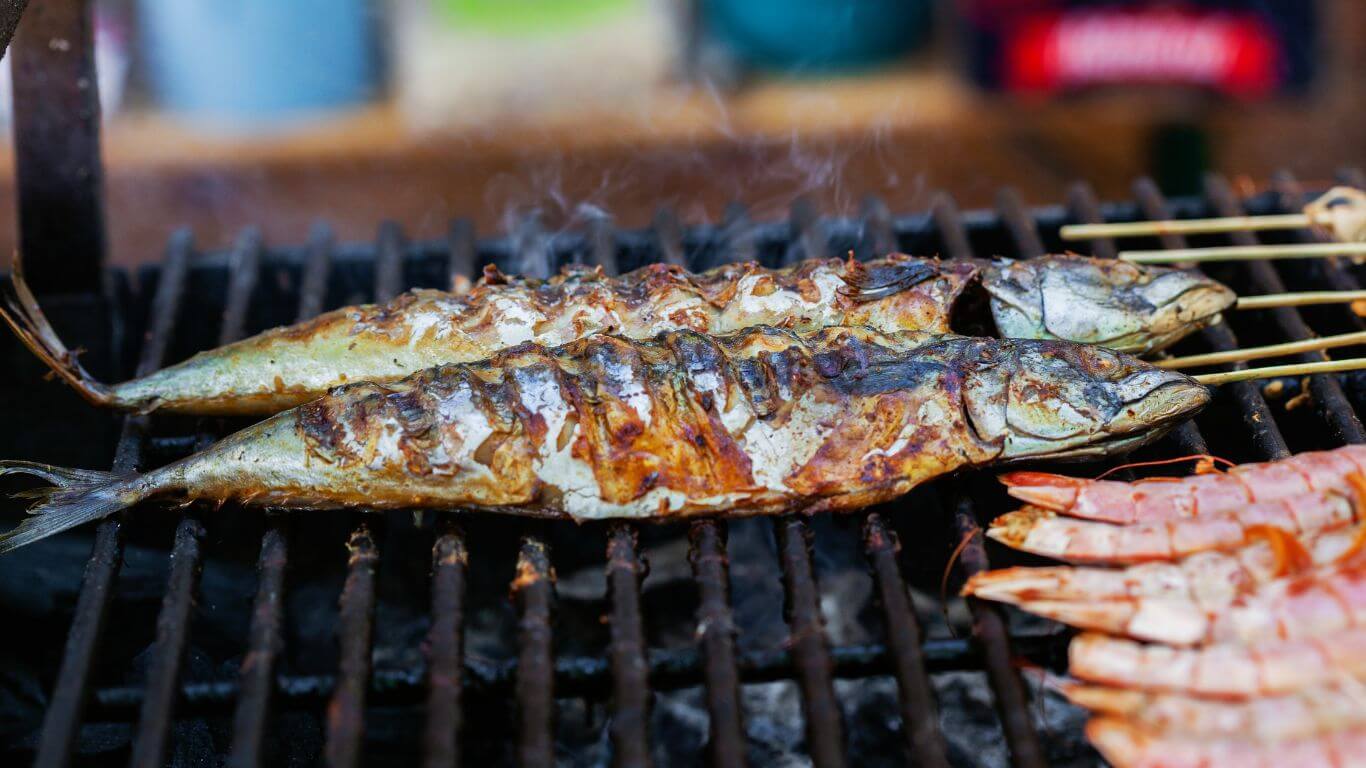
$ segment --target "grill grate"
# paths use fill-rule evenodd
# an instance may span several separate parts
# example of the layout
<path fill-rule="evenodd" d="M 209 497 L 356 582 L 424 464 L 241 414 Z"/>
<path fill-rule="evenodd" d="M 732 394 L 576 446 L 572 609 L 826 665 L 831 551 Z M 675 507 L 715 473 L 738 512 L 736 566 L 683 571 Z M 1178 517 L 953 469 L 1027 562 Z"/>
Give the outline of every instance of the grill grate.
<path fill-rule="evenodd" d="M 516 523 L 521 537 L 511 589 L 516 616 L 516 659 L 476 663 L 464 655 L 471 540 L 454 517 L 440 515 L 430 535 L 432 589 L 425 666 L 414 673 L 371 668 L 387 517 L 359 515 L 351 529 L 338 620 L 340 653 L 336 676 L 279 675 L 277 662 L 286 646 L 286 579 L 297 519 L 268 512 L 259 545 L 258 582 L 238 680 L 181 683 L 204 546 L 206 525 L 191 514 L 177 525 L 146 678 L 143 685 L 93 689 L 93 671 L 122 558 L 125 524 L 122 516 L 99 524 L 36 752 L 39 766 L 68 766 L 85 717 L 134 722 L 133 765 L 162 765 L 174 737 L 174 718 L 204 712 L 232 712 L 230 764 L 245 767 L 263 762 L 272 706 L 326 708 L 323 753 L 331 766 L 358 766 L 364 753 L 367 714 L 380 696 L 384 705 L 425 706 L 420 751 L 431 768 L 461 764 L 466 700 L 500 690 L 516 697 L 515 756 L 522 766 L 553 765 L 556 757 L 556 700 L 576 696 L 608 700 L 612 760 L 619 766 L 650 765 L 652 694 L 700 684 L 711 727 L 706 751 L 714 766 L 742 765 L 747 755 L 742 684 L 780 680 L 797 682 L 811 760 L 820 767 L 845 765 L 849 747 L 834 680 L 888 674 L 897 684 L 904 744 L 915 765 L 949 764 L 929 674 L 948 669 L 983 669 L 991 685 L 1003 733 L 1015 766 L 1043 766 L 1048 760 L 1015 659 L 1054 659 L 1064 638 L 1050 634 L 1008 634 L 1008 615 L 999 607 L 970 599 L 971 638 L 927 640 L 912 605 L 901 546 L 887 510 L 872 510 L 861 518 L 861 540 L 880 608 L 885 642 L 873 645 L 831 645 L 823 624 L 811 521 L 793 516 L 773 520 L 789 641 L 779 650 L 743 650 L 737 647 L 724 521 L 689 523 L 689 558 L 699 602 L 692 648 L 649 648 L 641 584 L 648 571 L 640 528 L 632 523 L 585 529 L 578 536 L 602 536 L 607 594 L 607 652 L 600 658 L 556 654 L 556 587 L 551 523 Z M 926 214 L 894 218 L 882 201 L 867 200 L 857 220 L 824 219 L 804 200 L 794 204 L 785 223 L 753 223 L 741 205 L 730 206 L 720 227 L 683 228 L 671 210 L 662 208 L 647 232 L 618 231 L 607 217 L 592 218 L 581 232 L 547 233 L 534 215 L 521 218 L 508 238 L 479 242 L 469 222 L 455 222 L 444 244 L 409 244 L 394 223 L 381 225 L 373 248 L 342 248 L 319 226 L 300 250 L 269 250 L 255 232 L 246 232 L 226 255 L 195 254 L 188 234 L 174 235 L 158 271 L 137 372 L 148 373 L 167 361 L 188 287 L 200 270 L 227 274 L 219 342 L 245 335 L 268 263 L 298 268 L 297 318 L 310 318 L 330 303 L 329 287 L 337 283 L 372 285 L 375 300 L 391 299 L 415 278 L 441 283 L 474 278 L 483 262 L 542 277 L 563 260 L 593 264 L 612 274 L 647 260 L 700 266 L 757 257 L 776 264 L 853 249 L 862 255 L 901 249 L 966 257 L 979 253 L 1042 254 L 1062 222 L 1273 211 L 1294 208 L 1305 197 L 1292 176 L 1281 174 L 1272 193 L 1240 202 L 1224 179 L 1210 177 L 1202 199 L 1165 200 L 1148 179 L 1134 184 L 1135 202 L 1102 206 L 1084 183 L 1070 189 L 1067 205 L 1031 210 L 1012 189 L 1000 192 L 994 212 L 960 212 L 950 195 L 938 194 Z M 990 567 L 980 525 L 992 505 L 950 481 L 900 517 L 934 517 L 936 506 L 949 513 L 943 552 L 963 542 L 960 576 Z M 125 472 L 194 449 L 226 427 L 206 419 L 177 434 L 152 438 L 149 417 L 131 416 L 124 420 L 114 467 Z M 1260 459 L 1285 456 L 1290 446 L 1261 387 L 1251 382 L 1227 387 L 1224 395 Z M 1337 378 L 1317 375 L 1306 388 L 1332 443 L 1366 441 L 1351 399 Z M 1260 293 L 1285 291 L 1285 279 L 1273 263 L 1235 266 L 1237 278 Z M 1327 263 L 1295 272 L 1292 280 L 1340 289 L 1358 286 L 1347 267 Z M 1315 333 L 1298 309 L 1274 311 L 1266 332 L 1290 340 Z M 1174 452 L 1207 453 L 1206 438 L 1193 422 L 1168 438 Z M 1203 345 L 1218 350 L 1239 345 L 1227 323 L 1203 332 Z M 1115 243 L 1104 239 L 1090 244 L 1099 255 L 1114 255 Z M 1335 308 L 1335 323 L 1362 325 L 1356 316 Z M 1184 238 L 1164 236 L 1164 247 L 1184 247 Z"/>

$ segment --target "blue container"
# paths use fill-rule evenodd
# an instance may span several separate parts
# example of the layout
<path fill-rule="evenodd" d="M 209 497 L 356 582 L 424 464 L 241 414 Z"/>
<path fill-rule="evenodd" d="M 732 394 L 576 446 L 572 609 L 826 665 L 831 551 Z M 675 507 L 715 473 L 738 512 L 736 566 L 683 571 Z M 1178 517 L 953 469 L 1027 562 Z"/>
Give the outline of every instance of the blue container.
<path fill-rule="evenodd" d="M 792 72 L 816 72 L 864 67 L 884 61 L 907 51 L 924 38 L 929 19 L 929 0 L 703 0 L 704 19 L 709 33 L 747 62 L 758 66 Z"/>
<path fill-rule="evenodd" d="M 190 118 L 228 128 L 277 123 L 368 101 L 373 95 L 377 79 L 375 42 L 370 21 L 370 0 L 141 0 L 140 9 L 145 54 L 153 87 L 162 107 Z"/>

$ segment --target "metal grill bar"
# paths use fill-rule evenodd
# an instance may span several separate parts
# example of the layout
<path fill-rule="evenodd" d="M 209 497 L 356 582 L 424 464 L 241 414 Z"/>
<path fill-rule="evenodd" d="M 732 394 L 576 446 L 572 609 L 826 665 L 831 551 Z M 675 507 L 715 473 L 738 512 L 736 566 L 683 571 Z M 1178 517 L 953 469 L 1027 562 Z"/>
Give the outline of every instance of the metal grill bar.
<path fill-rule="evenodd" d="M 614 748 L 613 761 L 616 766 L 647 766 L 651 764 L 647 729 L 651 695 L 649 686 L 641 612 L 639 585 L 647 569 L 638 552 L 636 530 L 628 525 L 615 525 L 609 530 L 607 548 L 607 587 L 611 609 L 609 653 L 613 677 L 613 693 L 610 731 Z"/>
<path fill-rule="evenodd" d="M 201 523 L 193 517 L 186 517 L 178 525 L 170 558 L 171 566 L 168 584 L 157 620 L 157 633 L 147 680 L 147 691 L 141 711 L 130 764 L 142 768 L 154 768 L 162 763 L 170 734 L 180 674 L 188 641 L 190 616 L 202 562 L 202 540 L 205 532 Z M 232 343 L 244 335 L 246 317 L 259 272 L 261 244 L 259 234 L 248 229 L 239 239 L 230 259 L 230 275 L 219 339 L 220 346 Z M 201 442 L 209 442 L 213 437 L 206 431 L 201 431 Z"/>
<path fill-rule="evenodd" d="M 452 523 L 437 539 L 433 548 L 432 624 L 428 636 L 429 649 L 427 678 L 428 690 L 424 765 L 428 768 L 450 768 L 461 763 L 460 732 L 462 721 L 463 625 L 466 571 L 468 559 L 463 532 Z"/>
<path fill-rule="evenodd" d="M 519 653 L 515 682 L 519 727 L 518 762 L 524 768 L 547 768 L 554 765 L 554 666 L 552 660 L 552 642 L 551 616 L 554 599 L 554 574 L 546 545 L 538 537 L 528 536 L 523 538 L 518 556 L 516 578 L 512 585 L 513 594 L 519 604 L 520 612 L 518 639 Z"/>
<path fill-rule="evenodd" d="M 347 544 L 348 556 L 346 581 L 340 599 L 340 635 L 339 681 L 328 707 L 324 755 L 331 768 L 351 768 L 359 764 L 364 728 L 364 710 L 371 669 L 371 645 L 375 604 L 375 574 L 379 553 L 368 523 L 362 521 L 351 533 Z M 394 222 L 383 222 L 377 234 L 374 293 L 376 302 L 387 302 L 396 297 L 403 287 L 403 235 Z"/>
<path fill-rule="evenodd" d="M 865 551 L 871 563 L 886 628 L 888 651 L 892 658 L 898 686 L 904 735 L 916 765 L 926 768 L 948 765 L 932 687 L 925 669 L 921 629 L 897 561 L 900 545 L 894 532 L 890 531 L 876 512 L 866 516 L 863 529 Z"/>
<path fill-rule="evenodd" d="M 1017 190 L 1009 187 L 1000 190 L 997 196 L 997 208 L 1015 244 L 1019 258 L 1033 258 L 1045 255 L 1046 252 L 1039 235 L 1034 221 Z"/>
<path fill-rule="evenodd" d="M 62 662 L 42 726 L 35 765 L 45 768 L 57 768 L 69 765 L 89 691 L 90 671 L 100 640 L 112 591 L 122 560 L 121 516 L 101 522 L 97 529 L 92 556 L 86 567 L 72 625 L 67 638 Z M 137 375 L 146 375 L 161 367 L 178 317 L 186 280 L 191 243 L 188 233 L 177 232 L 170 241 L 153 304 L 151 326 L 136 369 Z M 124 473 L 136 470 L 142 459 L 149 416 L 135 415 L 124 418 L 113 467 L 115 472 Z"/>
<path fill-rule="evenodd" d="M 1273 413 L 1267 403 L 1257 382 L 1248 381 L 1226 385 L 1224 388 L 1239 406 L 1239 411 L 1255 445 L 1264 458 L 1275 459 L 1287 457 L 1290 451 L 1276 424 Z M 1171 211 L 1155 183 L 1150 178 L 1141 178 L 1134 183 L 1133 192 L 1145 217 L 1152 219 L 1171 219 Z M 1239 341 L 1226 322 L 1204 328 L 1200 335 L 1214 351 L 1227 351 L 1239 348 Z M 1164 233 L 1159 237 L 1164 249 L 1186 248 L 1186 238 L 1180 234 Z M 1246 368 L 1246 363 L 1235 363 L 1233 369 Z"/>
<path fill-rule="evenodd" d="M 688 262 L 685 253 L 681 226 L 676 215 L 670 207 L 661 207 L 654 216 L 652 229 L 655 237 L 656 245 L 660 252 L 661 262 L 687 268 Z"/>
<path fill-rule="evenodd" d="M 738 202 L 729 203 L 723 213 L 722 236 L 727 262 L 743 262 L 756 260 L 758 256 L 753 233 L 754 228 L 745 205 Z"/>
<path fill-rule="evenodd" d="M 689 532 L 690 543 L 689 558 L 699 589 L 698 625 L 697 632 L 703 660 L 703 676 L 710 722 L 709 754 L 713 768 L 741 767 L 745 762 L 744 739 L 738 672 L 734 644 L 735 627 L 730 604 L 725 524 L 716 521 L 704 520 L 693 523 Z"/>
<path fill-rule="evenodd" d="M 479 269 L 479 258 L 477 249 L 476 232 L 473 222 L 467 219 L 457 219 L 450 225 L 448 240 L 450 252 L 448 262 L 447 273 L 450 279 L 450 287 L 454 288 L 460 279 L 473 280 L 477 278 Z"/>
<path fill-rule="evenodd" d="M 1031 721 L 1023 682 L 1012 665 L 1013 653 L 1004 620 L 998 607 L 970 597 L 967 602 L 973 621 L 973 637 L 979 644 L 1013 764 L 1018 768 L 1039 768 L 1045 764 L 1041 747 Z M 958 564 L 965 578 L 990 567 L 981 534 L 969 498 L 961 497 L 955 507 L 955 524 L 961 541 L 967 539 Z M 951 258 L 964 259 L 973 257 L 961 215 L 951 196 L 941 191 L 933 204 L 932 215 Z M 1006 207 L 1024 207 L 1004 193 L 997 201 Z M 1020 247 L 1022 252 L 1031 246 L 1024 242 Z M 1030 229 L 1020 233 L 1027 240 Z"/>
<path fill-rule="evenodd" d="M 834 692 L 831 660 L 826 643 L 810 552 L 810 531 L 804 522 L 790 517 L 775 522 L 785 593 L 785 611 L 790 628 L 788 643 L 792 652 L 797 682 L 801 691 L 810 756 L 815 766 L 845 766 L 843 730 L 839 706 Z"/>
<path fill-rule="evenodd" d="M 1366 443 L 1366 433 L 1346 397 L 1336 377 L 1329 375 L 1309 376 L 1309 389 L 1318 412 L 1332 430 L 1335 441 L 1342 443 Z M 1222 177 L 1210 175 L 1205 182 L 1205 192 L 1218 216 L 1242 216 L 1245 212 L 1226 181 Z M 1253 284 L 1263 293 L 1284 293 L 1287 289 L 1272 263 L 1265 261 L 1248 261 L 1243 266 Z M 1303 319 L 1299 310 L 1293 307 L 1281 307 L 1270 311 L 1279 329 L 1288 340 L 1306 340 L 1315 335 Z M 1260 241 L 1249 231 L 1230 233 L 1233 243 L 1239 245 L 1255 245 Z M 1323 359 L 1323 353 L 1306 353 L 1296 357 L 1304 363 Z"/>
<path fill-rule="evenodd" d="M 285 589 L 285 571 L 288 560 L 290 519 L 289 515 L 268 512 L 258 560 L 258 590 L 254 602 L 247 649 L 241 668 L 241 687 L 233 722 L 233 739 L 229 761 L 231 768 L 249 768 L 260 764 L 270 700 L 275 683 L 275 661 L 283 646 L 282 630 Z M 329 227 L 318 225 L 311 230 L 301 281 L 297 318 L 302 322 L 322 312 L 334 247 Z"/>
<path fill-rule="evenodd" d="M 324 752 L 326 763 L 332 768 L 353 768 L 360 764 L 360 751 L 364 730 L 364 711 L 371 667 L 371 645 L 375 604 L 375 573 L 379 558 L 379 551 L 367 524 L 362 523 L 351 533 L 347 543 L 348 557 L 347 574 L 340 600 L 339 624 L 340 648 L 338 681 L 327 710 Z"/>
<path fill-rule="evenodd" d="M 1031 719 L 1025 687 L 1013 663 L 1013 656 L 1006 623 L 1000 606 L 969 596 L 966 600 L 973 622 L 973 635 L 980 645 L 988 679 L 995 696 L 996 707 L 1010 751 L 1013 764 L 1019 768 L 1041 768 L 1047 764 Z M 955 523 L 960 541 L 966 541 L 958 560 L 964 579 L 991 568 L 971 499 L 964 495 L 959 497 L 955 510 Z"/>
<path fill-rule="evenodd" d="M 900 250 L 898 244 L 891 213 L 887 205 L 879 197 L 872 196 L 865 198 L 861 206 L 862 235 L 861 237 L 862 255 L 869 257 L 883 256 Z"/>

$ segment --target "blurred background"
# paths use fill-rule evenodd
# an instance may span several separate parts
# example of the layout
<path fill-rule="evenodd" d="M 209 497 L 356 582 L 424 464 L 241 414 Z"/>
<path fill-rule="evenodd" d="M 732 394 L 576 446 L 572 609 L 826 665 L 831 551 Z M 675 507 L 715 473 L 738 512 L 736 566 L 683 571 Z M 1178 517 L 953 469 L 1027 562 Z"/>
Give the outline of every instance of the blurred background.
<path fill-rule="evenodd" d="M 103 121 L 108 238 L 114 263 L 131 264 L 159 258 L 170 228 L 186 225 L 205 249 L 227 245 L 244 226 L 258 224 L 271 242 L 302 242 L 312 222 L 326 219 L 343 239 L 371 238 L 380 220 L 397 220 L 413 238 L 440 237 L 453 217 L 469 217 L 485 234 L 532 209 L 554 230 L 606 212 L 623 228 L 646 225 L 662 204 L 688 222 L 722 218 L 727 202 L 743 199 L 755 219 L 783 216 L 794 199 L 805 196 L 829 214 L 853 213 L 865 195 L 879 194 L 895 212 L 922 210 L 934 189 L 948 189 L 966 206 L 987 204 L 996 187 L 1014 184 L 1032 203 L 1060 200 L 1070 180 L 1088 178 L 1103 196 L 1122 196 L 1133 177 L 1150 173 L 1170 195 L 1194 190 L 1205 170 L 1219 170 L 1251 190 L 1283 166 L 1312 186 L 1323 184 L 1338 164 L 1366 162 L 1366 3 L 1356 0 L 496 0 L 101 0 L 94 19 Z M 13 149 L 7 135 L 0 161 L 0 254 L 15 245 Z M 10 100 L 6 92 L 0 121 L 8 131 Z"/>

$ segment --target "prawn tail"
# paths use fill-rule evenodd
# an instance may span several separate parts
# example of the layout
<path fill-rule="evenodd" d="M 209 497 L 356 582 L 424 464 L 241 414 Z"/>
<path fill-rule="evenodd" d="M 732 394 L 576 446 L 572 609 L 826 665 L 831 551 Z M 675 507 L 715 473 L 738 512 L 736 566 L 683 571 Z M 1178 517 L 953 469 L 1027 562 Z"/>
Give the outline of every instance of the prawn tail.
<path fill-rule="evenodd" d="M 96 405 L 107 406 L 113 404 L 113 396 L 108 386 L 98 381 L 79 363 L 75 352 L 68 349 L 58 336 L 39 306 L 23 276 L 21 259 L 15 254 L 11 279 L 0 296 L 0 317 L 26 347 L 46 364 L 54 373 L 65 381 L 88 401 Z"/>
<path fill-rule="evenodd" d="M 68 469 L 21 461 L 0 461 L 0 476 L 16 474 L 30 475 L 53 483 L 52 487 L 21 492 L 15 496 L 34 500 L 27 517 L 11 530 L 0 533 L 0 555 L 85 523 L 100 519 L 135 504 L 150 495 L 151 485 L 138 475 L 124 475 L 86 470 Z"/>

